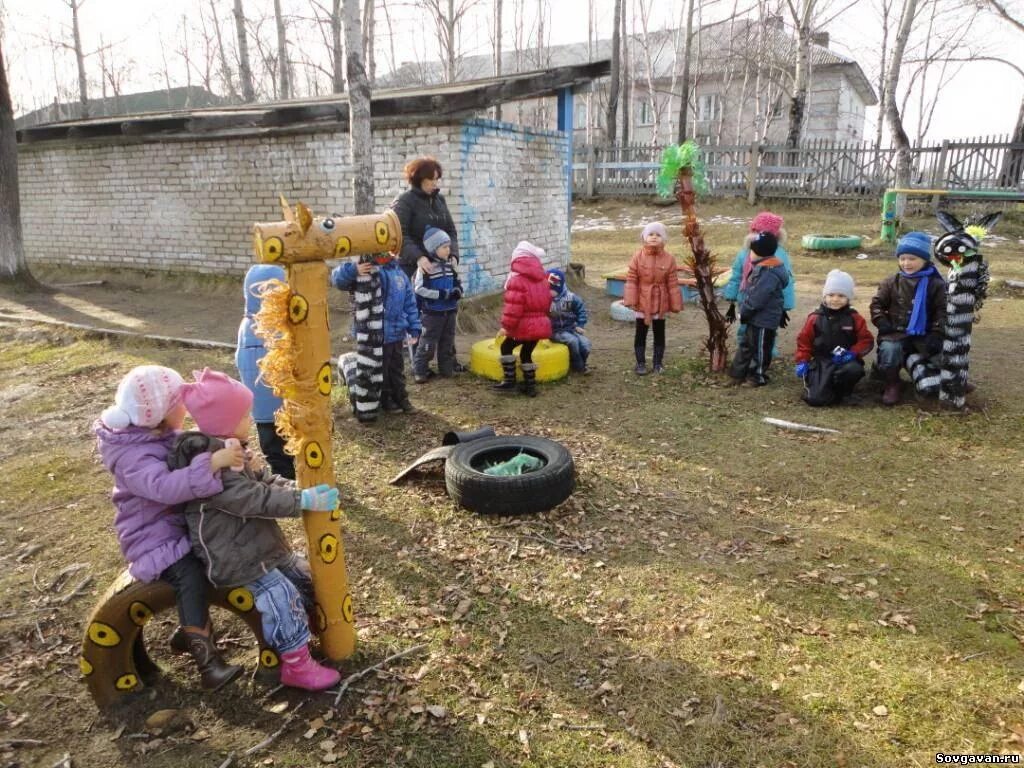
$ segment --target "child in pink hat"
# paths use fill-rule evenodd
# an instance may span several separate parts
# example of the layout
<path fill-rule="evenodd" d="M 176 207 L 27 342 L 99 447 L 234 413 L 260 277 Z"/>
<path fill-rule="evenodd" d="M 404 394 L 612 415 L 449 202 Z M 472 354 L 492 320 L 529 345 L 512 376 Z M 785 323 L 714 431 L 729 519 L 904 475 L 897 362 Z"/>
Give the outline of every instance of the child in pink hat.
<path fill-rule="evenodd" d="M 222 588 L 244 587 L 252 593 L 261 617 L 264 639 L 280 656 L 282 685 L 317 691 L 332 687 L 341 679 L 338 671 L 314 662 L 309 651 L 310 632 L 307 614 L 314 608 L 313 590 L 308 561 L 291 549 L 276 519 L 299 517 L 303 510 L 330 512 L 338 507 L 338 490 L 325 484 L 299 491 L 294 483 L 272 473 L 262 461 L 256 463 L 247 452 L 242 461 L 224 474 L 222 491 L 188 503 L 184 510 L 194 554 L 202 561 L 211 584 Z M 168 459 L 172 467 L 186 466 L 196 458 L 232 442 L 247 443 L 252 427 L 251 409 L 254 395 L 244 384 L 222 373 L 206 369 L 193 375 L 196 381 L 182 385 L 182 398 L 199 431 L 181 434 Z"/>
<path fill-rule="evenodd" d="M 116 508 L 114 527 L 131 576 L 143 582 L 164 580 L 174 588 L 180 624 L 171 645 L 177 650 L 191 653 L 201 674 L 203 688 L 218 689 L 242 673 L 242 667 L 225 664 L 214 645 L 207 596 L 208 585 L 201 562 L 193 555 L 184 516 L 178 505 L 201 496 L 212 496 L 222 490 L 221 470 L 242 459 L 241 449 L 224 449 L 202 455 L 171 470 L 166 461 L 182 427 L 185 413 L 181 398 L 182 378 L 175 370 L 154 364 L 134 367 L 119 383 L 114 402 L 93 425 L 102 462 L 114 477 L 113 502 Z"/>
<path fill-rule="evenodd" d="M 775 237 L 778 243 L 775 255 L 783 264 L 789 274 L 789 282 L 783 293 L 783 315 L 779 328 L 786 328 L 789 321 L 789 312 L 795 308 L 796 297 L 795 280 L 793 274 L 789 255 L 784 246 L 787 237 L 783 217 L 770 211 L 761 211 L 752 218 L 742 249 L 738 253 L 733 262 L 730 278 L 723 290 L 723 298 L 730 303 L 725 318 L 731 324 L 736 321 L 736 304 L 742 304 L 747 291 L 749 277 L 754 261 L 757 257 L 750 249 L 751 242 L 762 233 L 767 233 Z M 741 322 L 737 328 L 737 344 L 743 339 L 746 326 Z M 778 357 L 777 346 L 773 346 L 772 357 Z"/>

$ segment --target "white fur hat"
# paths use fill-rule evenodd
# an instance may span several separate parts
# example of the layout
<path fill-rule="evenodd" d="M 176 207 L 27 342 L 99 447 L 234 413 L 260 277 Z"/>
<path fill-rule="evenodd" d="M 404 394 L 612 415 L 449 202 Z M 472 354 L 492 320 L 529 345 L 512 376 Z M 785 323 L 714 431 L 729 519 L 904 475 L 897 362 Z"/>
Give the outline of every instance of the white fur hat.
<path fill-rule="evenodd" d="M 854 280 L 852 276 L 846 272 L 837 269 L 833 269 L 827 274 L 823 289 L 822 295 L 824 296 L 831 293 L 844 295 L 851 301 L 854 297 Z"/>
<path fill-rule="evenodd" d="M 122 429 L 132 426 L 155 428 L 181 400 L 182 377 L 173 369 L 156 365 L 142 365 L 131 370 L 121 381 L 116 392 L 115 404 L 102 411 L 101 419 L 106 426 L 112 429 Z"/>
<path fill-rule="evenodd" d="M 650 222 L 643 229 L 641 237 L 641 241 L 646 241 L 647 236 L 652 233 L 656 233 L 660 235 L 664 243 L 668 241 L 668 236 L 666 227 L 660 222 Z"/>

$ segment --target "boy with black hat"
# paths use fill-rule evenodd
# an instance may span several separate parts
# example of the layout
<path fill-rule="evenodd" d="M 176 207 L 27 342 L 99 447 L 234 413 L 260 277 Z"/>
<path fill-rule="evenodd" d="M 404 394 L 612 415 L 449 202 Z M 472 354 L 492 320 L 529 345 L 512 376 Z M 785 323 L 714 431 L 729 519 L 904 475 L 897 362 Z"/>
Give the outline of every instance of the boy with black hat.
<path fill-rule="evenodd" d="M 748 381 L 751 386 L 759 387 L 768 383 L 767 371 L 771 363 L 774 342 L 784 311 L 783 291 L 789 282 L 789 273 L 782 261 L 775 256 L 779 240 L 772 232 L 761 231 L 751 240 L 750 248 L 754 255 L 747 285 L 747 291 L 740 305 L 740 320 L 746 327 L 730 370 L 730 376 L 738 383 Z"/>
<path fill-rule="evenodd" d="M 900 368 L 906 366 L 918 392 L 922 394 L 937 394 L 940 382 L 940 366 L 946 316 L 946 283 L 931 262 L 931 237 L 923 232 L 909 232 L 898 241 L 896 253 L 900 268 L 896 274 L 882 281 L 870 304 L 871 321 L 878 329 L 877 365 L 884 378 L 883 405 L 893 406 L 901 402 Z"/>

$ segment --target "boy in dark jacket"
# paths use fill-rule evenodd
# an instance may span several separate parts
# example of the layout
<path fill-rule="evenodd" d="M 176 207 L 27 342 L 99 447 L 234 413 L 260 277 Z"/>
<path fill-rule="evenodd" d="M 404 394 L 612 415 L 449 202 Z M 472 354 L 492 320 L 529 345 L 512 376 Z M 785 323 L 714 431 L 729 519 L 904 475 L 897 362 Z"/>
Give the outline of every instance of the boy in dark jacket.
<path fill-rule="evenodd" d="M 918 393 L 931 395 L 938 393 L 946 313 L 946 283 L 931 262 L 931 237 L 924 232 L 909 232 L 898 241 L 896 253 L 900 269 L 896 274 L 882 281 L 870 304 L 871 320 L 878 330 L 877 364 L 884 378 L 883 405 L 894 406 L 901 401 L 900 369 L 906 365 Z"/>
<path fill-rule="evenodd" d="M 405 345 L 415 344 L 421 332 L 420 316 L 412 283 L 393 257 L 378 265 L 367 261 L 347 262 L 335 268 L 331 274 L 331 283 L 341 290 L 355 290 L 357 275 L 368 275 L 372 269 L 378 268 L 384 309 L 383 329 L 384 335 L 382 369 L 381 406 L 387 412 L 412 412 L 414 408 L 408 397 L 404 372 Z"/>
<path fill-rule="evenodd" d="M 873 348 L 874 342 L 863 318 L 850 305 L 854 292 L 854 281 L 851 275 L 840 270 L 831 270 L 825 280 L 822 305 L 810 313 L 797 338 L 795 374 L 803 380 L 805 389 L 803 398 L 811 407 L 836 404 L 851 396 L 856 385 L 864 375 L 863 359 Z"/>
<path fill-rule="evenodd" d="M 255 467 L 248 457 L 243 465 L 223 471 L 223 491 L 213 496 L 188 502 L 184 508 L 193 551 L 205 567 L 207 578 L 216 587 L 246 587 L 252 594 L 261 618 L 264 638 L 281 658 L 281 684 L 311 690 L 326 690 L 341 679 L 337 671 L 317 664 L 310 656 L 308 645 L 310 638 L 307 612 L 313 605 L 313 593 L 308 561 L 291 550 L 276 519 L 300 516 L 303 509 L 330 512 L 338 506 L 338 491 L 324 484 L 298 491 L 292 482 L 271 473 L 265 466 Z M 171 469 L 187 466 L 195 456 L 223 448 L 227 442 L 247 442 L 252 425 L 251 410 L 254 395 L 243 384 L 221 373 L 206 369 L 196 375 L 196 382 L 182 385 L 183 402 L 200 431 L 181 433 L 167 460 Z"/>
<path fill-rule="evenodd" d="M 585 334 L 584 328 L 588 320 L 588 314 L 583 300 L 576 294 L 567 288 L 565 273 L 559 269 L 549 269 L 547 273 L 552 299 L 550 314 L 552 327 L 551 340 L 555 342 L 565 344 L 569 350 L 571 370 L 589 375 L 588 360 L 592 344 Z"/>
<path fill-rule="evenodd" d="M 773 233 L 760 231 L 751 241 L 750 248 L 754 256 L 747 284 L 747 291 L 740 305 L 740 320 L 746 327 L 730 370 L 730 375 L 738 384 L 747 381 L 751 385 L 757 387 L 767 384 L 769 380 L 766 374 L 772 359 L 772 350 L 779 325 L 784 313 L 784 301 L 783 292 L 789 281 L 789 273 L 782 261 L 775 256 L 779 241 Z"/>
<path fill-rule="evenodd" d="M 436 352 L 439 375 L 450 378 L 456 371 L 455 342 L 457 307 L 463 291 L 459 277 L 450 260 L 451 250 L 451 238 L 443 230 L 428 226 L 422 242 L 429 255 L 420 258 L 415 276 L 414 287 L 421 313 L 423 335 L 416 349 L 413 374 L 415 382 L 419 384 L 427 382 L 432 374 L 429 365 Z"/>

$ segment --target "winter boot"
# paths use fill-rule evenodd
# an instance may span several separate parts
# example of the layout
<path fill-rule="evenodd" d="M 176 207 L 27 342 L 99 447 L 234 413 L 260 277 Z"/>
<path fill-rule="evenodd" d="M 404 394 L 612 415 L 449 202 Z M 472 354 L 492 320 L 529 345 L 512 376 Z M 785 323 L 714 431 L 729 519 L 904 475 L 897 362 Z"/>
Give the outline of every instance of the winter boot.
<path fill-rule="evenodd" d="M 664 372 L 663 362 L 665 347 L 663 346 L 653 346 L 653 362 L 652 369 L 654 373 L 658 374 Z"/>
<path fill-rule="evenodd" d="M 882 404 L 888 406 L 895 406 L 901 401 L 902 385 L 899 368 L 894 369 L 885 369 L 883 372 L 885 376 L 885 384 L 882 397 Z"/>
<path fill-rule="evenodd" d="M 499 359 L 503 373 L 503 379 L 500 383 L 493 385 L 493 389 L 498 391 L 509 392 L 514 391 L 516 384 L 516 364 L 517 358 L 513 355 L 502 355 Z"/>
<path fill-rule="evenodd" d="M 339 682 L 340 678 L 339 671 L 321 665 L 311 658 L 308 645 L 303 646 L 292 652 L 281 654 L 282 663 L 280 677 L 281 685 L 313 691 L 321 691 L 331 688 Z"/>
<path fill-rule="evenodd" d="M 646 366 L 645 351 L 645 347 L 635 347 L 636 365 L 634 371 L 637 375 L 646 375 L 648 371 Z"/>
<path fill-rule="evenodd" d="M 521 366 L 524 380 L 522 386 L 522 393 L 529 397 L 537 397 L 536 378 L 537 365 L 532 363 L 525 363 Z"/>
<path fill-rule="evenodd" d="M 243 667 L 228 664 L 221 658 L 213 640 L 211 627 L 209 623 L 205 629 L 197 627 L 182 627 L 181 632 L 187 643 L 187 652 L 192 656 L 201 675 L 201 684 L 204 689 L 217 690 L 233 680 L 242 673 Z M 172 637 L 172 649 L 174 641 Z"/>

